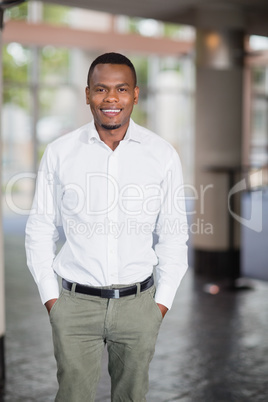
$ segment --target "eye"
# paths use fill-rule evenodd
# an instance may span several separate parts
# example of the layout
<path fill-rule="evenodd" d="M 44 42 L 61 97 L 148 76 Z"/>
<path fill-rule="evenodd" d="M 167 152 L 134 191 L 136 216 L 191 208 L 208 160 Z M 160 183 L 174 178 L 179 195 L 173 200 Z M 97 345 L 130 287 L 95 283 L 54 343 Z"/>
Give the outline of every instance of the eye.
<path fill-rule="evenodd" d="M 106 91 L 106 88 L 100 87 L 95 87 L 95 92 L 100 93 L 102 93 Z"/>
<path fill-rule="evenodd" d="M 119 88 L 118 91 L 121 92 L 126 92 L 127 91 L 126 88 Z"/>

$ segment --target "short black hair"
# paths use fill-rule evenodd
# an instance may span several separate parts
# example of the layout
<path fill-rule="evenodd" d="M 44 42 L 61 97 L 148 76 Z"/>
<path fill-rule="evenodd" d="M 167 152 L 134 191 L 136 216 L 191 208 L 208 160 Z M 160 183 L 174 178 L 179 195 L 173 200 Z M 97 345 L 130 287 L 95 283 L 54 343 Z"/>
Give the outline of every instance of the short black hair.
<path fill-rule="evenodd" d="M 87 84 L 89 87 L 91 77 L 94 69 L 98 64 L 117 64 L 126 65 L 131 69 L 134 79 L 134 85 L 136 88 L 137 82 L 137 78 L 135 68 L 131 61 L 125 56 L 121 54 L 113 52 L 109 53 L 106 53 L 99 56 L 93 61 L 89 69 L 87 80 Z"/>

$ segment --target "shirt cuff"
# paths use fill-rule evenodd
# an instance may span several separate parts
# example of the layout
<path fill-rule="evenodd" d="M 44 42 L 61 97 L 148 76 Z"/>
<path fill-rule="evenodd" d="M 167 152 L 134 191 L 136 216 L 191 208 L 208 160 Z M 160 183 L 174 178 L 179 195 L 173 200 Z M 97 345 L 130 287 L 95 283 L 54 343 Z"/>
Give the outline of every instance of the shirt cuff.
<path fill-rule="evenodd" d="M 155 302 L 163 305 L 169 309 L 169 311 L 173 303 L 177 289 L 178 288 L 171 287 L 165 284 L 158 283 L 157 288 L 155 296 Z"/>
<path fill-rule="evenodd" d="M 57 278 L 57 277 L 56 273 L 54 277 L 52 277 L 44 279 L 38 284 L 38 288 L 40 295 L 42 303 L 45 304 L 48 300 L 55 299 L 59 297 L 59 286 Z"/>

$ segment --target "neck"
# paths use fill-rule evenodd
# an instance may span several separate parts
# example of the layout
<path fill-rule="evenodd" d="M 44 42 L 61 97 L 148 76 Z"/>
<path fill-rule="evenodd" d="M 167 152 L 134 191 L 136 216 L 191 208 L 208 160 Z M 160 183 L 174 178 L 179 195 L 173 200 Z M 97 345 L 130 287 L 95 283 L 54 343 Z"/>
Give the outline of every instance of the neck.
<path fill-rule="evenodd" d="M 127 127 L 123 126 L 118 128 L 119 129 L 110 130 L 104 129 L 103 127 L 95 125 L 101 140 L 114 151 L 124 137 L 126 133 L 128 126 Z"/>
<path fill-rule="evenodd" d="M 116 149 L 120 142 L 123 138 L 121 138 L 120 140 L 108 139 L 110 138 L 106 139 L 103 139 L 100 135 L 101 140 L 114 151 Z"/>

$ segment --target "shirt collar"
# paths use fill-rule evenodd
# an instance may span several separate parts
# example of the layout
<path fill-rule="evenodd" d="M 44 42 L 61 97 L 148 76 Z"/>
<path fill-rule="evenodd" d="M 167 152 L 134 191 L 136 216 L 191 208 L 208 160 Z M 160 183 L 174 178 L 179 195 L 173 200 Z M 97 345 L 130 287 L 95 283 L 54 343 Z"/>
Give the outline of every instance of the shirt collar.
<path fill-rule="evenodd" d="M 129 141 L 129 140 L 134 141 L 140 143 L 142 142 L 142 139 L 140 134 L 136 126 L 136 125 L 132 119 L 130 119 L 130 121 L 128 129 L 124 138 L 124 140 Z"/>
<path fill-rule="evenodd" d="M 139 143 L 143 142 L 140 134 L 136 126 L 136 125 L 132 119 L 130 119 L 129 127 L 128 128 L 124 138 L 123 141 L 134 141 Z M 88 142 L 93 144 L 96 140 L 97 141 L 101 142 L 101 140 L 95 126 L 94 121 L 92 121 L 89 125 L 89 129 Z"/>
<path fill-rule="evenodd" d="M 95 127 L 94 121 L 91 121 L 89 125 L 89 131 L 88 138 L 88 142 L 92 144 L 96 140 L 100 142 L 101 142 L 101 140 L 97 131 Z"/>

